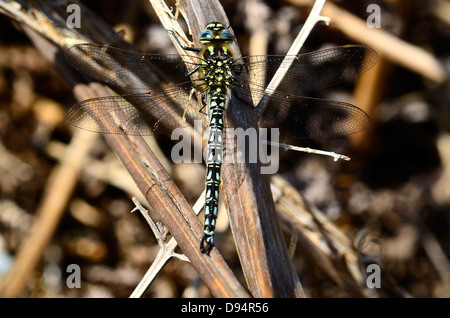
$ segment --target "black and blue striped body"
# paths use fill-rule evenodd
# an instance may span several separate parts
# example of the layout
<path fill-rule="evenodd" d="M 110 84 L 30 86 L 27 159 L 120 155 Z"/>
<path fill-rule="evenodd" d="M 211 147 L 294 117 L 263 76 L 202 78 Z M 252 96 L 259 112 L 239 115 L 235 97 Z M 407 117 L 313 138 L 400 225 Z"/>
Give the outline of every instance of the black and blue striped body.
<path fill-rule="evenodd" d="M 223 137 L 222 139 L 224 116 L 226 103 L 226 99 L 221 89 L 216 87 L 210 89 L 208 100 L 208 104 L 210 116 L 210 128 L 208 140 L 208 154 L 206 166 L 206 188 L 205 211 L 205 216 L 204 231 L 200 246 L 201 251 L 208 254 L 214 243 L 213 238 L 218 209 L 219 196 L 220 178 L 220 171 L 222 163 Z"/>
<path fill-rule="evenodd" d="M 214 244 L 213 237 L 218 210 L 220 179 L 220 170 L 222 165 L 224 116 L 225 111 L 228 99 L 229 91 L 235 79 L 232 72 L 233 58 L 227 44 L 232 42 L 232 37 L 230 33 L 221 23 L 216 22 L 208 24 L 205 30 L 200 36 L 200 43 L 204 46 L 201 54 L 203 62 L 201 68 L 203 75 L 203 80 L 207 88 L 205 92 L 206 102 L 209 114 L 209 123 L 208 152 L 206 166 L 206 190 L 204 231 L 200 246 L 201 253 L 209 254 Z"/>

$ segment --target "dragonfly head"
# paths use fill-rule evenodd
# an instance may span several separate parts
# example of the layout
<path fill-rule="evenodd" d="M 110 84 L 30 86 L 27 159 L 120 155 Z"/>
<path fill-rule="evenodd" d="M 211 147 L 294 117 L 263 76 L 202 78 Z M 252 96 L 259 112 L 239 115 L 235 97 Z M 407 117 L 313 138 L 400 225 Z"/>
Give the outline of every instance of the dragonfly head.
<path fill-rule="evenodd" d="M 222 23 L 218 22 L 214 22 L 208 24 L 205 29 L 200 35 L 200 44 L 204 45 L 209 44 L 213 42 L 217 42 L 230 43 L 234 40 L 230 32 Z"/>

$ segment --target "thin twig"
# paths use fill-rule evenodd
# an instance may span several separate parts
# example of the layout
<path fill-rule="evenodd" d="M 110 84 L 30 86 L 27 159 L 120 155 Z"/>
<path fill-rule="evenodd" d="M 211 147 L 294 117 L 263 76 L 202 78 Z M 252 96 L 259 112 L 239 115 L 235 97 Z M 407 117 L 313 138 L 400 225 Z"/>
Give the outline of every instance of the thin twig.
<path fill-rule="evenodd" d="M 130 298 L 139 298 L 152 282 L 158 273 L 164 266 L 170 258 L 174 257 L 180 259 L 180 260 L 189 262 L 189 259 L 184 255 L 174 252 L 178 244 L 173 236 L 166 242 L 163 237 L 165 233 L 154 223 L 146 209 L 144 209 L 137 199 L 134 196 L 132 199 L 135 204 L 135 207 L 132 212 L 139 210 L 149 225 L 153 232 L 160 248 L 154 261 L 136 288 L 130 296 Z M 204 203 L 205 190 L 192 208 L 197 216 L 203 207 Z"/>
<path fill-rule="evenodd" d="M 283 61 L 280 65 L 277 71 L 266 88 L 263 96 L 256 107 L 259 117 L 263 113 L 271 96 L 276 90 L 295 59 L 300 51 L 304 43 L 314 27 L 318 22 L 323 21 L 327 24 L 329 23 L 330 19 L 320 15 L 321 12 L 326 0 L 316 0 L 306 21 L 287 53 Z"/>
<path fill-rule="evenodd" d="M 307 153 L 312 154 L 322 155 L 332 157 L 334 161 L 338 161 L 340 159 L 347 161 L 351 160 L 351 158 L 347 156 L 333 152 L 326 151 L 307 147 L 301 147 L 287 144 L 283 143 L 277 143 L 269 141 L 266 142 L 266 144 L 269 145 L 276 147 L 280 147 L 286 151 L 290 150 L 303 152 Z"/>
<path fill-rule="evenodd" d="M 164 266 L 172 257 L 180 259 L 180 260 L 189 262 L 189 259 L 184 255 L 175 252 L 175 250 L 178 245 L 175 239 L 172 236 L 167 243 L 164 238 L 165 232 L 163 228 L 159 228 L 153 221 L 150 216 L 147 210 L 143 208 L 137 199 L 133 197 L 132 200 L 135 204 L 135 208 L 131 211 L 133 212 L 139 210 L 145 219 L 152 230 L 154 234 L 160 248 L 156 257 L 154 261 L 138 285 L 130 296 L 130 298 L 137 298 L 141 297 L 144 292 L 148 287 L 159 272 Z"/>

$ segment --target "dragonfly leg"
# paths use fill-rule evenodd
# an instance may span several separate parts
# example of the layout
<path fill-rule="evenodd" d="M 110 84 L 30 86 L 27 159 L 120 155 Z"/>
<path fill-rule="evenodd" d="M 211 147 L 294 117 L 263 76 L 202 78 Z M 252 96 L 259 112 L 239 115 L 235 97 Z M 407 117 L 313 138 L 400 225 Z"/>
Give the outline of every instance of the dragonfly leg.
<path fill-rule="evenodd" d="M 203 94 L 202 97 L 202 106 L 199 111 L 201 113 L 203 110 L 207 105 L 206 100 L 206 98 Z"/>
<path fill-rule="evenodd" d="M 185 74 L 186 77 L 191 75 L 199 70 L 200 66 L 201 65 L 197 65 L 195 68 L 190 71 L 186 73 Z"/>
<path fill-rule="evenodd" d="M 170 33 L 178 44 L 179 46 L 185 50 L 190 51 L 199 52 L 203 49 L 200 48 L 190 47 L 182 45 L 178 38 L 176 36 L 174 31 L 166 29 L 166 31 Z"/>

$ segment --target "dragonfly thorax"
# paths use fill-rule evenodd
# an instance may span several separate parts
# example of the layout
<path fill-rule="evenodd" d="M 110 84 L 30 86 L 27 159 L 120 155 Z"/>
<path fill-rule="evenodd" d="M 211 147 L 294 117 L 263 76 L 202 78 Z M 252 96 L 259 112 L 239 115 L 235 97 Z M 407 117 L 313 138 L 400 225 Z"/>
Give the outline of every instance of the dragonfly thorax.
<path fill-rule="evenodd" d="M 226 87 L 230 88 L 235 80 L 232 70 L 233 64 L 233 55 L 228 46 L 233 40 L 231 33 L 226 29 L 222 23 L 218 22 L 214 22 L 207 25 L 206 29 L 200 34 L 200 42 L 203 46 L 203 50 L 201 51 L 202 63 L 202 70 L 204 77 L 205 84 L 209 87 Z"/>
<path fill-rule="evenodd" d="M 204 60 L 203 66 L 202 70 L 204 75 L 203 79 L 205 83 L 209 87 L 226 87 L 230 88 L 233 84 L 235 80 L 232 70 L 233 62 L 234 61 L 230 58 L 226 59 L 212 59 Z"/>

